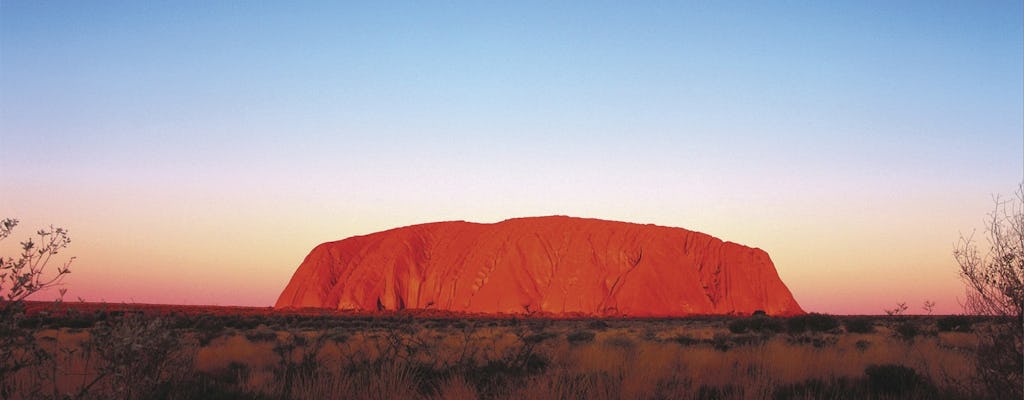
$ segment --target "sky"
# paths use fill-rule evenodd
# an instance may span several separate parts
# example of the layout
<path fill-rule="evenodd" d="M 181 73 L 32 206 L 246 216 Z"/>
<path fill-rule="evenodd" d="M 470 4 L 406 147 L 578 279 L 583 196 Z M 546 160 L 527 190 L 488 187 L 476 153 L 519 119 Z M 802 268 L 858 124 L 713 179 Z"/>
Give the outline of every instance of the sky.
<path fill-rule="evenodd" d="M 1021 1 L 665 2 L 276 2 L 96 1 L 0 1 L 0 216 L 21 219 L 18 231 L 0 245 L 4 255 L 37 229 L 52 224 L 69 228 L 73 242 L 64 255 L 77 257 L 64 285 L 71 300 L 153 303 L 271 306 L 306 253 L 319 243 L 417 223 L 447 220 L 490 222 L 524 216 L 567 215 L 681 227 L 766 250 L 798 302 L 808 311 L 842 314 L 878 314 L 902 301 L 918 314 L 925 300 L 937 302 L 935 313 L 959 313 L 964 293 L 951 252 L 961 234 L 983 239 L 982 219 L 993 207 L 993 195 L 1010 196 L 1024 177 L 1024 33 Z"/>

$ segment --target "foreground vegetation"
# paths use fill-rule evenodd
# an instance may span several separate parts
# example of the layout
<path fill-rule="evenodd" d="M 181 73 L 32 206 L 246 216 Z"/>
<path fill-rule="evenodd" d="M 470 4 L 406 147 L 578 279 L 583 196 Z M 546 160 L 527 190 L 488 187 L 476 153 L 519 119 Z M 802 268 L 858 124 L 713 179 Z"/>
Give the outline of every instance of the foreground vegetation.
<path fill-rule="evenodd" d="M 180 312 L 135 311 L 130 305 L 82 312 L 68 307 L 58 314 L 34 313 L 20 323 L 35 332 L 46 361 L 18 372 L 8 388 L 10 398 L 239 399 L 532 399 L 748 399 L 977 398 L 987 396 L 973 378 L 977 332 L 999 321 L 969 317 L 836 317 L 816 314 L 786 319 L 765 317 L 652 320 L 577 320 L 446 318 L 394 314 L 373 316 L 294 314 L 215 315 Z"/>

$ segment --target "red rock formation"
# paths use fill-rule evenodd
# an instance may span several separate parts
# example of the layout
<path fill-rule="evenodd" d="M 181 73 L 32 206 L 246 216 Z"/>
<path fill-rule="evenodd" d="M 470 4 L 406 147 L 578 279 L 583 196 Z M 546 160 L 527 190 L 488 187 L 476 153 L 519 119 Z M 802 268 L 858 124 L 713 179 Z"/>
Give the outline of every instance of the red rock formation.
<path fill-rule="evenodd" d="M 577 313 L 589 315 L 668 316 L 723 314 L 748 314 L 761 309 L 771 315 L 788 315 L 804 313 L 778 276 L 767 252 L 679 228 L 557 216 L 512 219 L 492 224 L 442 222 L 404 227 L 322 244 L 314 248 L 297 270 L 275 305 L 279 308 L 313 307 L 361 310 L 433 309 L 474 313 Z"/>

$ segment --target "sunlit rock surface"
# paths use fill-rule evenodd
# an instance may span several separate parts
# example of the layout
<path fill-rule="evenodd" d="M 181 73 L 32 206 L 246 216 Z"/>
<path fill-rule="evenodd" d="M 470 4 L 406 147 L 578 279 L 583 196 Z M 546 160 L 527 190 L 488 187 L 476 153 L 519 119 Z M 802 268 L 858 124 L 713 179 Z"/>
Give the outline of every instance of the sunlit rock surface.
<path fill-rule="evenodd" d="M 535 313 L 556 315 L 579 314 L 602 316 L 673 316 L 751 313 L 760 309 L 771 315 L 790 315 L 804 313 L 780 278 L 767 252 L 684 229 L 591 219 L 556 216 L 512 219 L 492 224 L 445 222 L 409 226 L 322 244 L 313 249 L 297 270 L 275 304 L 277 308 L 315 307 L 365 311 L 413 309 L 431 309 L 470 313 Z"/>

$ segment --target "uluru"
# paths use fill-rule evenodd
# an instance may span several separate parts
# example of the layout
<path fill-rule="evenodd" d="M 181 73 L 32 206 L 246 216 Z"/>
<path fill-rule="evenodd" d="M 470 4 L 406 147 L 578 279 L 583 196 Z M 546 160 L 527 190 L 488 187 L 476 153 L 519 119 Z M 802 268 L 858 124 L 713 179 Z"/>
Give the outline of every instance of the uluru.
<path fill-rule="evenodd" d="M 491 224 L 454 221 L 413 225 L 317 245 L 299 266 L 276 302 L 275 308 L 326 308 L 357 311 L 428 309 L 464 313 L 661 317 L 703 315 L 748 315 L 760 310 L 770 315 L 796 315 L 804 312 L 781 280 L 767 252 L 681 228 L 561 216 L 515 218 Z"/>

